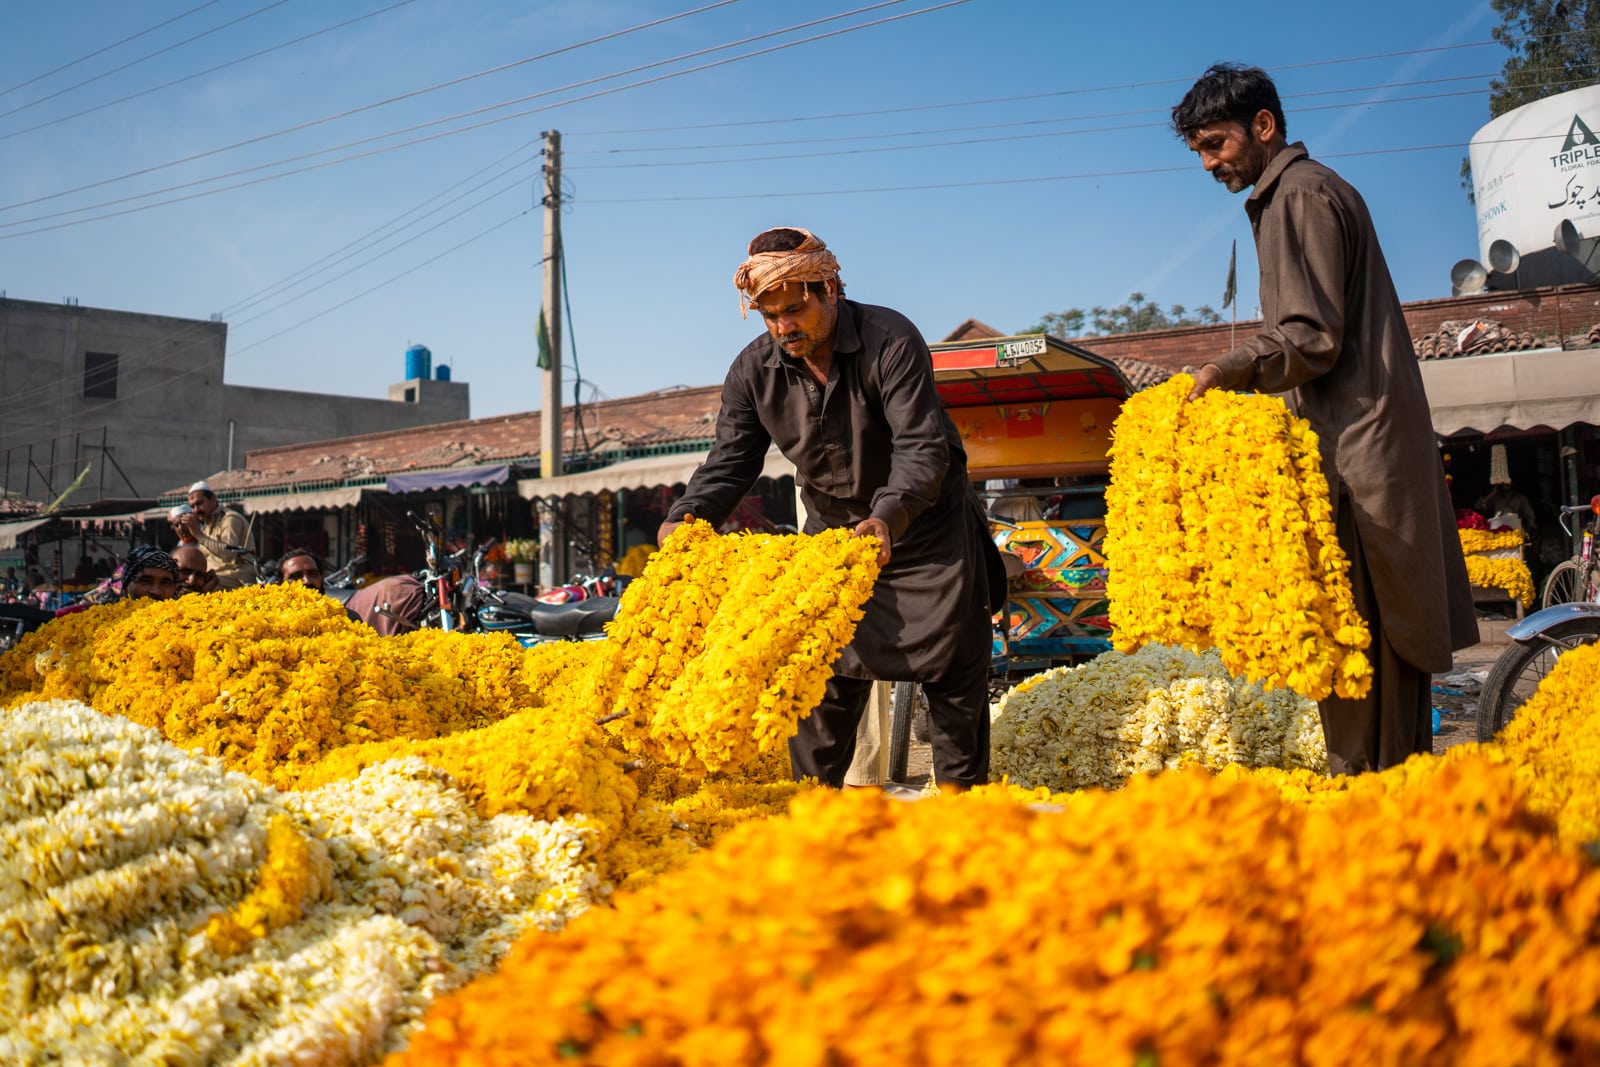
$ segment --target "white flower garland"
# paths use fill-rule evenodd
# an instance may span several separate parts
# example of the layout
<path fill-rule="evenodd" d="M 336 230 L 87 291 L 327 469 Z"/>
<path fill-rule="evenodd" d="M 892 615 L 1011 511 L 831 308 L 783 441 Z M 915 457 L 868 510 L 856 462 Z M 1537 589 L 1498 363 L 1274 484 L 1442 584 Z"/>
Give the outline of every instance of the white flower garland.
<path fill-rule="evenodd" d="M 600 890 L 596 871 L 582 860 L 587 828 L 511 814 L 482 820 L 445 774 L 414 759 L 385 763 L 323 789 L 286 796 L 161 740 L 157 732 L 74 702 L 26 703 L 0 719 L 0 886 L 0 1062 L 149 1062 L 251 1064 L 366 1062 L 400 1044 L 434 997 L 493 965 L 515 937 L 532 926 L 554 931 L 585 909 Z M 310 885 L 300 919 L 253 938 L 235 956 L 222 953 L 206 938 L 206 922 L 235 908 L 259 884 L 272 820 L 292 819 L 309 844 Z"/>

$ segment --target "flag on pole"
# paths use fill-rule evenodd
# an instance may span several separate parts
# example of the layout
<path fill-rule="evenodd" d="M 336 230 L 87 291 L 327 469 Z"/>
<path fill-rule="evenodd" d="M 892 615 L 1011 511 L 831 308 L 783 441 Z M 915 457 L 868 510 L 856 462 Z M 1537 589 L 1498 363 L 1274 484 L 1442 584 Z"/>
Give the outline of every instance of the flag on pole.
<path fill-rule="evenodd" d="M 552 366 L 552 351 L 551 341 L 544 309 L 541 306 L 537 326 L 537 344 L 538 348 L 537 365 L 540 370 L 550 370 Z"/>
<path fill-rule="evenodd" d="M 1225 309 L 1232 306 L 1236 296 L 1236 251 L 1237 243 L 1235 238 L 1232 244 L 1226 284 L 1222 305 Z"/>

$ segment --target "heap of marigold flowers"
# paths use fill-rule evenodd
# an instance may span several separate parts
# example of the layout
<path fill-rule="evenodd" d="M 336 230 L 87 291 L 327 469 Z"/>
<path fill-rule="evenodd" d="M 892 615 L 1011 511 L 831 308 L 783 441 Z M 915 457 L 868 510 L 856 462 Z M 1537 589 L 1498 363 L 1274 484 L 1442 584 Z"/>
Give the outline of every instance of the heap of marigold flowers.
<path fill-rule="evenodd" d="M 1260 685 L 1231 677 L 1215 649 L 1199 654 L 1149 643 L 1132 654 L 1108 652 L 1081 666 L 1055 668 L 1025 680 L 1002 697 L 991 736 L 991 773 L 1026 788 L 1042 787 L 1056 792 L 1092 787 L 1117 788 L 1130 776 L 1196 763 L 1216 771 L 1230 764 L 1328 771 L 1326 745 L 1316 704 L 1288 690 L 1265 691 Z"/>
<path fill-rule="evenodd" d="M 1199 650 L 1216 646 L 1229 673 L 1319 700 L 1330 694 L 1361 697 L 1370 687 L 1369 629 L 1355 608 L 1348 578 L 1348 562 L 1338 544 L 1316 436 L 1305 420 L 1293 417 L 1279 398 L 1213 390 L 1189 402 L 1192 377 L 1180 374 L 1127 400 L 1116 422 L 1111 450 L 1111 483 L 1106 492 L 1108 589 L 1114 648 L 1128 652 L 1150 641 Z"/>
<path fill-rule="evenodd" d="M 1042 805 L 1003 788 L 906 804 L 875 794 L 818 792 L 797 798 L 788 816 L 741 826 L 686 867 L 609 909 L 590 911 L 557 935 L 524 937 L 494 974 L 438 1001 L 395 1064 L 499 1064 L 992 1063 L 1253 1064 L 1589 1062 L 1600 1054 L 1600 868 L 1528 810 L 1509 766 L 1479 757 L 1441 765 L 1422 788 L 1346 793 L 1332 803 L 1308 807 L 1240 770 L 1224 779 L 1196 770 L 1135 778 L 1119 792 L 1081 791 Z"/>

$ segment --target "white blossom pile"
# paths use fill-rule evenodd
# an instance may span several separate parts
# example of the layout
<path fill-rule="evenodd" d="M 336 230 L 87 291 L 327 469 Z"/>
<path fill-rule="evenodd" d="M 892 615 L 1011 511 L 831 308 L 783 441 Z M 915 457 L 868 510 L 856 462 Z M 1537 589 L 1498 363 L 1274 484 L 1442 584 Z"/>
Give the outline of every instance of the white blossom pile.
<path fill-rule="evenodd" d="M 1028 788 L 1045 787 L 1053 791 L 1122 786 L 1128 777 L 1194 763 L 1217 770 L 1230 764 L 1327 772 L 1326 746 L 1316 704 L 1287 690 L 1270 691 L 1229 675 L 1215 649 L 1199 654 L 1151 643 L 1130 654 L 1108 652 L 1081 666 L 1056 668 L 1025 680 L 1002 697 L 991 733 L 991 775 Z"/>
<path fill-rule="evenodd" d="M 349 1064 L 372 1062 L 400 1045 L 434 997 L 494 965 L 513 938 L 532 926 L 554 931 L 585 909 L 599 890 L 593 867 L 581 861 L 587 829 L 511 814 L 483 820 L 443 773 L 414 759 L 384 763 L 347 782 L 287 796 L 162 741 L 156 732 L 74 702 L 22 704 L 0 720 L 0 926 L 0 1063 Z M 219 952 L 206 933 L 208 923 L 233 911 L 260 884 L 271 824 L 289 818 L 307 843 L 309 879 L 298 920 L 261 934 L 236 953 Z"/>

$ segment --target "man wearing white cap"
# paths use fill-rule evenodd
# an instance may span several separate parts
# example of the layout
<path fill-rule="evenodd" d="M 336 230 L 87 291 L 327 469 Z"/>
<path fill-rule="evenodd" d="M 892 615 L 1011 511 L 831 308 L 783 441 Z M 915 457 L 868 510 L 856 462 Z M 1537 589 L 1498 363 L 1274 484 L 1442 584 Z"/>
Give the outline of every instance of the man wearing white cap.
<path fill-rule="evenodd" d="M 1526 496 L 1514 488 L 1509 470 L 1505 444 L 1494 444 L 1491 449 L 1490 492 L 1476 502 L 1475 509 L 1487 519 L 1491 528 L 1501 524 L 1494 521 L 1497 517 L 1511 515 L 1517 518 L 1530 544 L 1537 544 L 1536 517 L 1531 503 Z"/>
<path fill-rule="evenodd" d="M 208 482 L 198 481 L 189 487 L 188 500 L 194 514 L 178 516 L 175 526 L 184 540 L 194 539 L 207 559 L 210 572 L 215 575 L 220 588 L 227 589 L 249 584 L 255 580 L 254 567 L 243 554 L 247 550 L 248 524 L 243 515 L 221 506 Z"/>

